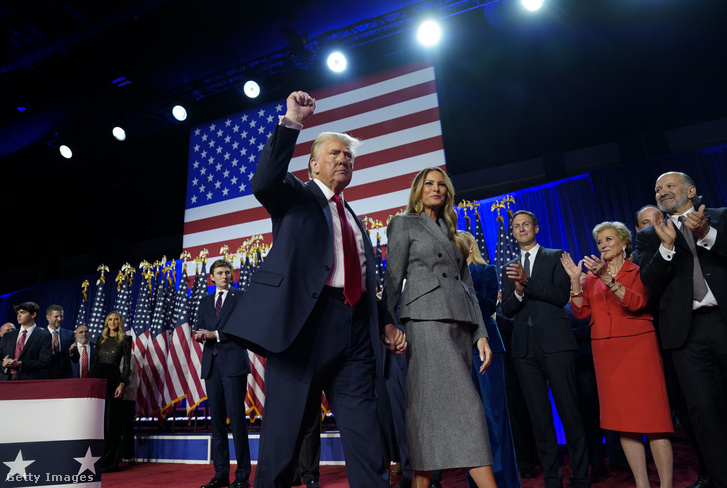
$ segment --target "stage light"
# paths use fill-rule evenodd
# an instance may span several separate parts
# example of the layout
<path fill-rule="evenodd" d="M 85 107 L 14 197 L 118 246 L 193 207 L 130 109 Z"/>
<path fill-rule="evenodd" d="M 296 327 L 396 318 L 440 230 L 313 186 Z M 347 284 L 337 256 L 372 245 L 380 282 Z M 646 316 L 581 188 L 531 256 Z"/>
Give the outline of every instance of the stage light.
<path fill-rule="evenodd" d="M 65 158 L 68 159 L 72 158 L 73 153 L 72 152 L 72 151 L 68 146 L 64 144 L 59 147 L 60 154 Z"/>
<path fill-rule="evenodd" d="M 544 0 L 521 0 L 523 7 L 530 11 L 536 11 L 540 9 L 543 5 L 544 4 Z"/>
<path fill-rule="evenodd" d="M 337 51 L 330 54 L 327 59 L 327 66 L 333 71 L 338 73 L 344 71 L 346 68 L 347 62 L 345 56 L 341 52 Z"/>
<path fill-rule="evenodd" d="M 417 34 L 417 38 L 422 45 L 427 46 L 431 46 L 435 45 L 440 41 L 441 37 L 441 29 L 436 21 L 428 20 L 421 24 L 418 30 Z"/>
<path fill-rule="evenodd" d="M 244 83 L 243 87 L 243 91 L 245 95 L 249 98 L 257 98 L 261 92 L 260 87 L 258 83 L 252 80 L 249 80 Z"/>
<path fill-rule="evenodd" d="M 172 108 L 172 113 L 175 119 L 179 121 L 183 121 L 186 120 L 187 116 L 187 112 L 185 108 L 180 105 L 177 105 Z"/>
<path fill-rule="evenodd" d="M 124 141 L 126 138 L 126 134 L 124 129 L 120 127 L 117 126 L 112 129 L 112 133 L 115 138 L 120 141 Z"/>

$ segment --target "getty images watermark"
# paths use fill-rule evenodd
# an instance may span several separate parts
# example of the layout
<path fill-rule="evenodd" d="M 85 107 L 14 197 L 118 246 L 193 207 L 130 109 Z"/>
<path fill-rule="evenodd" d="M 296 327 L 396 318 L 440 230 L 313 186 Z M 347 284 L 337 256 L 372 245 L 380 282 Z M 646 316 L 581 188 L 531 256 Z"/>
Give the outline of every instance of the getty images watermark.
<path fill-rule="evenodd" d="M 42 480 L 45 484 L 46 482 L 65 483 L 72 483 L 74 484 L 98 481 L 101 479 L 94 474 L 61 475 L 58 474 L 46 473 L 44 479 L 42 474 L 36 474 L 28 473 L 24 474 L 16 473 L 10 473 L 6 476 L 5 481 L 26 482 L 32 482 L 37 484 Z"/>

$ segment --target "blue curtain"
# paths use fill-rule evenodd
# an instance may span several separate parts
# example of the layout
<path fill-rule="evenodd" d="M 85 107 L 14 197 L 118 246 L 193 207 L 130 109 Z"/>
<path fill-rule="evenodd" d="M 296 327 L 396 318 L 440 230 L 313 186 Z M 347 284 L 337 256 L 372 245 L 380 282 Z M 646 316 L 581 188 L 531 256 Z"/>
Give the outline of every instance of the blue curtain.
<path fill-rule="evenodd" d="M 648 161 L 599 170 L 588 174 L 485 199 L 479 201 L 479 211 L 489 255 L 494 257 L 498 236 L 497 212 L 492 211 L 492 204 L 511 196 L 516 203 L 510 205 L 510 211 L 529 210 L 538 217 L 539 231 L 537 239 L 542 246 L 567 250 L 574 258 L 596 253 L 596 247 L 591 234 L 593 227 L 604 221 L 619 221 L 634 229 L 634 213 L 646 204 L 654 204 L 654 184 L 659 175 L 669 171 L 680 171 L 689 175 L 695 182 L 699 195 L 703 195 L 703 203 L 710 207 L 727 207 L 727 197 L 724 190 L 727 179 L 727 145 L 707 150 L 691 152 Z M 470 210 L 459 209 L 459 228 L 466 229 L 465 216 L 469 211 L 473 226 L 475 222 Z M 507 227 L 509 223 L 508 212 L 502 212 Z"/>

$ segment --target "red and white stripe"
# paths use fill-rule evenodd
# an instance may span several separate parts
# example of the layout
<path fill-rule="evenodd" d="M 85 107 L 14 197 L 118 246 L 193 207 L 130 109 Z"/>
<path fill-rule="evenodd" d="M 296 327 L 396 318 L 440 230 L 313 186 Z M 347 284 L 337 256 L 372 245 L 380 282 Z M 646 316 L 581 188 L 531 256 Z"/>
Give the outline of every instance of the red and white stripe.
<path fill-rule="evenodd" d="M 247 414 L 251 419 L 258 415 L 263 415 L 265 399 L 265 389 L 264 374 L 266 359 L 248 350 L 251 373 L 248 377 L 248 389 L 245 404 Z"/>
<path fill-rule="evenodd" d="M 198 404 L 206 398 L 206 392 L 204 382 L 200 377 L 201 369 L 201 358 L 202 350 L 200 344 L 193 339 L 191 328 L 187 322 L 174 328 L 171 336 L 170 349 L 167 368 L 170 373 L 170 377 L 176 378 L 180 383 L 181 397 L 186 397 L 188 414 Z"/>

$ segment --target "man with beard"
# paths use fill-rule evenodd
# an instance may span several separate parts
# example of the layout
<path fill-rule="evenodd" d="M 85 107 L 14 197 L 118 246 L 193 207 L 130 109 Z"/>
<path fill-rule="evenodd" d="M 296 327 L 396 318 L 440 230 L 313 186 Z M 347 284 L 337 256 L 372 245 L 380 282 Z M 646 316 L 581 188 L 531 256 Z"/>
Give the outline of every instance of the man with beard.
<path fill-rule="evenodd" d="M 655 187 L 655 198 L 660 210 L 668 214 L 668 219 L 655 221 L 653 226 L 637 233 L 637 243 L 642 255 L 640 260 L 642 281 L 659 299 L 659 324 L 662 347 L 670 352 L 687 401 L 688 408 L 698 442 L 705 458 L 713 486 L 727 488 L 727 466 L 724 462 L 724 456 L 727 451 L 727 428 L 725 395 L 727 374 L 727 307 L 719 307 L 727 304 L 727 208 L 706 209 L 697 193 L 693 180 L 684 173 L 668 172 L 658 177 Z"/>
<path fill-rule="evenodd" d="M 76 341 L 70 347 L 69 352 L 72 370 L 72 378 L 87 378 L 90 368 L 91 360 L 94 352 L 89 343 L 89 329 L 84 325 L 79 325 L 75 331 L 75 337 Z"/>

